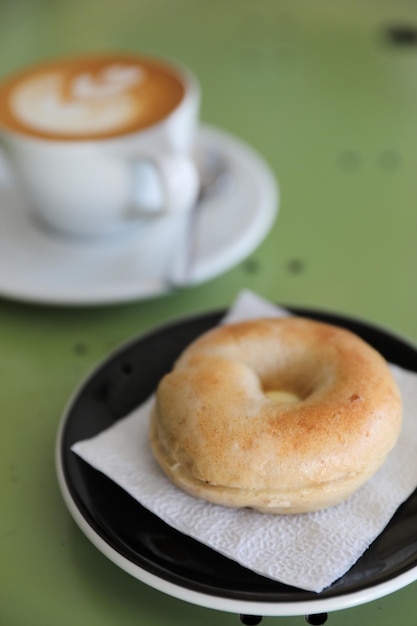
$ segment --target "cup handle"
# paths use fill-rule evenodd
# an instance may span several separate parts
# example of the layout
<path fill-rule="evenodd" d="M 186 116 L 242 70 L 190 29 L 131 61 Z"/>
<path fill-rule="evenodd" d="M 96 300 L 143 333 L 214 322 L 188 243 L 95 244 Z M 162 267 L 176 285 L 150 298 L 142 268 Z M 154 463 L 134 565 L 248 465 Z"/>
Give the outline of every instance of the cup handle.
<path fill-rule="evenodd" d="M 149 209 L 141 204 L 140 195 L 140 188 L 134 194 L 133 208 L 134 212 L 141 216 L 151 213 L 155 215 L 179 214 L 189 211 L 197 200 L 200 186 L 199 173 L 196 165 L 190 157 L 183 155 L 168 153 L 160 155 L 154 155 L 142 161 L 148 161 L 156 170 L 159 183 L 161 188 L 162 194 L 160 205 L 158 208 L 153 207 Z M 136 184 L 140 187 L 140 182 L 134 181 L 134 185 Z"/>

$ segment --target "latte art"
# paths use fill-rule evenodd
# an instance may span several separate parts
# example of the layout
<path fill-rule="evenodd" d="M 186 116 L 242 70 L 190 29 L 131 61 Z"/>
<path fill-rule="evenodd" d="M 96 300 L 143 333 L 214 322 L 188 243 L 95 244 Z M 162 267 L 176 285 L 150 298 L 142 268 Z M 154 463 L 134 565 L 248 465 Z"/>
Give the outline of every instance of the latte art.
<path fill-rule="evenodd" d="M 66 90 L 65 79 L 57 73 L 27 80 L 14 91 L 11 98 L 11 106 L 17 118 L 29 127 L 42 131 L 54 133 L 82 134 L 103 133 L 121 128 L 127 123 L 132 123 L 140 113 L 141 103 L 136 101 L 123 84 L 119 85 L 113 83 L 94 81 L 92 77 L 86 74 L 75 78 L 73 85 L 69 85 L 69 98 L 64 97 Z"/>
<path fill-rule="evenodd" d="M 92 139 L 112 137 L 140 130 L 156 123 L 171 113 L 184 97 L 184 87 L 180 79 L 170 67 L 143 58 L 104 56 L 57 62 L 31 69 L 5 83 L 0 89 L 0 110 L 0 123 L 9 128 L 25 134 L 55 139 Z"/>
<path fill-rule="evenodd" d="M 102 99 L 115 94 L 124 92 L 130 88 L 146 81 L 146 73 L 143 68 L 130 66 L 115 65 L 103 69 L 97 76 L 88 73 L 84 73 L 74 78 L 72 88 L 72 96 L 77 99 Z"/>

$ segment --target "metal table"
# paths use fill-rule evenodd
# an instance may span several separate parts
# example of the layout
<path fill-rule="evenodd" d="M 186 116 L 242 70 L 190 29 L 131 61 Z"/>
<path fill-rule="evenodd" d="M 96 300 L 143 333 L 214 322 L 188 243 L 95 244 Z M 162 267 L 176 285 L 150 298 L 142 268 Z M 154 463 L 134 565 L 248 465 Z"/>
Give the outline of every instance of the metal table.
<path fill-rule="evenodd" d="M 354 2 L 262 0 L 254 1 L 131 0 L 41 1 L 0 1 L 0 75 L 30 62 L 71 52 L 123 48 L 174 57 L 190 66 L 200 78 L 203 91 L 202 120 L 238 136 L 261 153 L 273 169 L 281 189 L 280 213 L 274 227 L 259 248 L 239 264 L 207 282 L 152 299 L 116 305 L 65 308 L 0 299 L 0 440 L 2 512 L 0 518 L 0 623 L 6 626 L 125 625 L 223 625 L 239 623 L 239 616 L 188 604 L 150 588 L 116 567 L 88 542 L 69 516 L 58 489 L 54 465 L 55 434 L 67 400 L 83 377 L 115 348 L 143 331 L 179 317 L 228 306 L 239 290 L 246 287 L 276 302 L 337 312 L 368 320 L 417 342 L 416 237 L 416 197 L 417 145 L 415 118 L 417 99 L 417 12 L 415 3 L 407 0 Z M 371 603 L 329 614 L 329 623 L 339 626 L 350 624 L 415 626 L 415 583 Z M 304 616 L 263 618 L 269 624 L 303 624 Z"/>

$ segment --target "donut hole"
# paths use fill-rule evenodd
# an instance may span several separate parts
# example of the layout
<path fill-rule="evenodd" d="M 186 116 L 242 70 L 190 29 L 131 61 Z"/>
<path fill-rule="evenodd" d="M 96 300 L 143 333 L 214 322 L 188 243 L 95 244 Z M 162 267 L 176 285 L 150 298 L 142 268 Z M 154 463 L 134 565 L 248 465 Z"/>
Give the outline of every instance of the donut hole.
<path fill-rule="evenodd" d="M 283 371 L 276 371 L 268 375 L 260 376 L 260 382 L 263 393 L 271 402 L 292 404 L 305 401 L 320 385 L 321 382 L 316 375 L 301 368 L 288 367 Z"/>
<path fill-rule="evenodd" d="M 305 403 L 308 399 L 312 401 L 332 387 L 335 377 L 335 369 L 333 363 L 327 362 L 318 352 L 311 353 L 311 347 L 302 345 L 293 346 L 290 353 L 282 348 L 279 352 L 271 350 L 271 355 L 266 364 L 255 363 L 255 367 L 263 394 L 272 402 L 287 404 Z"/>
<path fill-rule="evenodd" d="M 301 401 L 301 398 L 296 394 L 290 391 L 274 389 L 270 389 L 268 390 L 264 390 L 264 394 L 267 398 L 273 402 L 279 403 L 283 403 L 294 404 Z"/>

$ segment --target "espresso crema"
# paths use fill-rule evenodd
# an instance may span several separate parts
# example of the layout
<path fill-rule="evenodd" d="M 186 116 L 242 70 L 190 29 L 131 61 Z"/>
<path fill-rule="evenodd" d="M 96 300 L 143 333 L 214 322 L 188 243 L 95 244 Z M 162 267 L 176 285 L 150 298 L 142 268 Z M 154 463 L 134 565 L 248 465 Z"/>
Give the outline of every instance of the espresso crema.
<path fill-rule="evenodd" d="M 0 86 L 0 125 L 13 131 L 34 137 L 59 140 L 82 140 L 111 138 L 141 130 L 158 123 L 166 117 L 179 105 L 185 94 L 185 87 L 181 78 L 174 69 L 163 63 L 142 57 L 130 55 L 94 55 L 61 60 L 42 64 L 23 71 L 5 80 Z"/>

